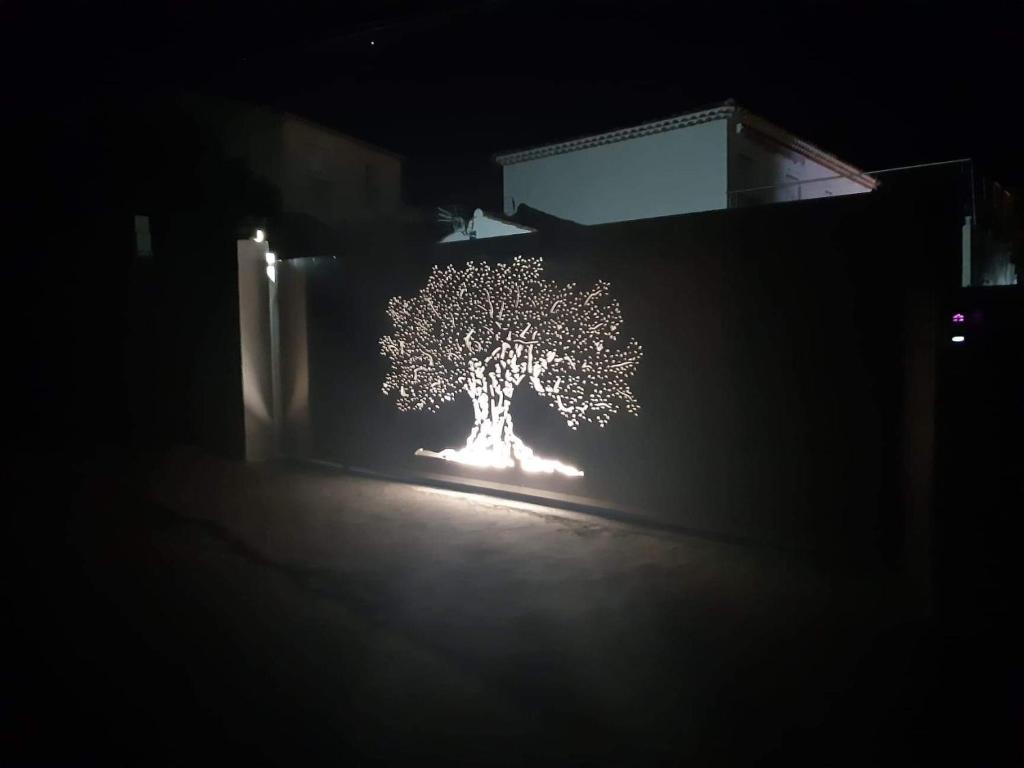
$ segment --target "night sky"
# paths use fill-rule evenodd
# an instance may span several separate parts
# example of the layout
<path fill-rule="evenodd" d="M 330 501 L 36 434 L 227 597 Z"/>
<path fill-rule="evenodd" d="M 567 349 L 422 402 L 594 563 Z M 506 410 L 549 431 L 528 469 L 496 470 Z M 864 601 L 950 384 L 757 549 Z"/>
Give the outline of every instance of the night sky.
<path fill-rule="evenodd" d="M 488 0 L 483 2 L 233 3 L 174 2 L 127 4 L 4 5 L 4 69 L 31 104 L 46 105 L 63 93 L 96 89 L 131 94 L 186 88 L 290 110 L 401 153 L 422 167 L 472 170 L 496 152 L 657 119 L 730 98 L 866 170 L 971 156 L 989 176 L 1017 186 L 1024 178 L 1024 157 L 1015 112 L 1020 93 L 1020 4 L 896 2 L 675 3 Z"/>

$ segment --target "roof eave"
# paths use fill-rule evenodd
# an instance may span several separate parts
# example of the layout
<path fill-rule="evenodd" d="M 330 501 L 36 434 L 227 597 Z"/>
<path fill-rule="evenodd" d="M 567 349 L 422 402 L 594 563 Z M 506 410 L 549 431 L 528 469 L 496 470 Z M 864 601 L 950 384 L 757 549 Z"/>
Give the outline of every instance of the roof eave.
<path fill-rule="evenodd" d="M 737 108 L 735 120 L 772 139 L 791 150 L 803 155 L 842 176 L 873 190 L 880 186 L 880 181 L 854 166 L 794 135 L 765 119 L 742 108 Z"/>
<path fill-rule="evenodd" d="M 587 135 L 551 144 L 536 146 L 529 148 L 498 153 L 493 156 L 494 161 L 503 166 L 613 143 L 729 118 L 733 116 L 737 108 L 732 103 L 727 102 L 718 106 L 690 112 L 664 119 L 596 134 Z"/>
<path fill-rule="evenodd" d="M 862 171 L 814 145 L 801 139 L 770 122 L 736 105 L 731 99 L 718 105 L 639 125 L 596 134 L 592 134 L 550 144 L 495 154 L 493 160 L 503 166 L 604 145 L 724 119 L 734 119 L 749 126 L 792 150 L 805 156 L 847 178 L 872 190 L 877 188 L 881 182 Z"/>

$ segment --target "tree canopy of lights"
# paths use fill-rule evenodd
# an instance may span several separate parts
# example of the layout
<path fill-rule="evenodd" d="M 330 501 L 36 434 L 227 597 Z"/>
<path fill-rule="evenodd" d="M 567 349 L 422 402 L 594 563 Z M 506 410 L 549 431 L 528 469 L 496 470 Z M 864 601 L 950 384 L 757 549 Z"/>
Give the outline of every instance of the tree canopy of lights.
<path fill-rule="evenodd" d="M 381 354 L 391 362 L 382 387 L 384 395 L 395 395 L 398 410 L 435 412 L 464 392 L 473 404 L 474 424 L 464 448 L 420 453 L 478 466 L 511 467 L 517 464 L 525 471 L 583 475 L 579 469 L 555 460 L 540 458 L 515 434 L 509 405 L 519 385 L 526 382 L 557 411 L 574 431 L 584 422 L 603 427 L 620 411 L 637 414 L 640 406 L 629 385 L 643 353 L 635 339 L 620 340 L 623 319 L 619 303 L 609 295 L 609 283 L 600 281 L 586 288 L 544 279 L 542 258 L 517 256 L 509 263 L 468 263 L 463 268 L 434 266 L 425 286 L 412 298 L 393 297 L 386 308 L 395 330 L 380 340 Z"/>

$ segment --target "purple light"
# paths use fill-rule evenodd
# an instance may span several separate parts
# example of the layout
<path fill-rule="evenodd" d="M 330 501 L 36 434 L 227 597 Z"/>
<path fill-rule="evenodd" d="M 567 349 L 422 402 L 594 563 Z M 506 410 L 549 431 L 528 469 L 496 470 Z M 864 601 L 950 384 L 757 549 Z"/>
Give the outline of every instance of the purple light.
<path fill-rule="evenodd" d="M 952 322 L 955 324 L 963 324 L 965 320 L 964 314 L 960 313 L 955 313 L 952 317 Z"/>

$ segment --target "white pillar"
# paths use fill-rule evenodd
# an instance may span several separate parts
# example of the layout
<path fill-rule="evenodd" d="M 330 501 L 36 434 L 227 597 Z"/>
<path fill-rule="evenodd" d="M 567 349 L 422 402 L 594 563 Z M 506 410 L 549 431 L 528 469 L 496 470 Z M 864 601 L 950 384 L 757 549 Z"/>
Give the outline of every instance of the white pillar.
<path fill-rule="evenodd" d="M 270 356 L 272 437 L 273 455 L 282 455 L 282 398 L 281 375 L 279 294 L 279 283 L 281 267 L 276 263 L 268 265 L 265 271 L 268 279 L 268 305 Z"/>
<path fill-rule="evenodd" d="M 275 452 L 275 414 L 278 409 L 275 402 L 273 336 L 271 317 L 271 283 L 267 274 L 266 256 L 268 249 L 266 242 L 258 243 L 251 240 L 238 240 L 237 246 L 242 399 L 243 403 L 245 436 L 245 457 L 247 461 L 261 461 L 272 457 Z"/>
<path fill-rule="evenodd" d="M 962 287 L 970 287 L 972 283 L 972 242 L 973 220 L 971 216 L 966 216 L 962 228 Z"/>

